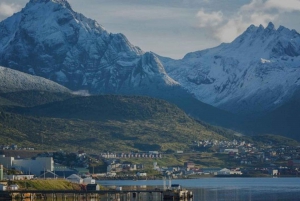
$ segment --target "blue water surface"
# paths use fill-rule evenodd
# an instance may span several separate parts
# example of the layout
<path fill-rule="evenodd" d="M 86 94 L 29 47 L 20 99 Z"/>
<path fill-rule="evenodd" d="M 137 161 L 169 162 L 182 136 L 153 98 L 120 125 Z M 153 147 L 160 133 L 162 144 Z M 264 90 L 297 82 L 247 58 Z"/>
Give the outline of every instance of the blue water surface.
<path fill-rule="evenodd" d="M 179 184 L 185 188 L 193 191 L 194 195 L 194 201 L 245 201 L 243 200 L 252 201 L 296 201 L 300 201 L 300 178 L 202 178 L 198 179 L 172 180 L 171 184 Z M 97 182 L 100 184 L 106 186 L 143 187 L 157 187 L 162 188 L 164 182 L 161 180 L 139 180 L 135 181 L 127 180 L 103 180 Z M 169 186 L 169 181 L 167 180 L 165 185 Z"/>

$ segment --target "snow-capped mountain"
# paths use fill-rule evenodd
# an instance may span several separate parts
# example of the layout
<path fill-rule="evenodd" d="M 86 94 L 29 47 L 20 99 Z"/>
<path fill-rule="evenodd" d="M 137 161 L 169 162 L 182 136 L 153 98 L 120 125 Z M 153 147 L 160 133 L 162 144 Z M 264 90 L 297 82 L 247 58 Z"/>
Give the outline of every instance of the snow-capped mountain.
<path fill-rule="evenodd" d="M 30 2 L 19 12 L 8 18 L 0 23 L 0 65 L 21 71 L 29 74 L 41 76 L 54 81 L 73 90 L 86 90 L 92 94 L 111 94 L 144 95 L 164 99 L 175 104 L 189 114 L 202 120 L 219 125 L 228 126 L 232 126 L 232 114 L 203 103 L 195 98 L 191 93 L 181 87 L 180 84 L 169 77 L 160 61 L 154 53 L 148 52 L 144 52 L 139 48 L 131 44 L 123 34 L 111 34 L 95 21 L 87 18 L 81 14 L 74 12 L 67 0 L 30 0 Z"/>
<path fill-rule="evenodd" d="M 59 83 L 73 90 L 80 90 L 85 89 L 92 93 L 133 93 L 136 89 L 146 87 L 169 86 L 178 85 L 178 83 L 171 79 L 166 73 L 163 67 L 154 54 L 150 53 L 145 53 L 139 48 L 132 45 L 123 34 L 113 34 L 108 32 L 100 25 L 96 21 L 89 19 L 82 15 L 73 11 L 69 3 L 65 0 L 30 0 L 30 2 L 19 12 L 8 18 L 0 23 L 0 65 L 31 74 L 41 76 Z"/>
<path fill-rule="evenodd" d="M 16 92 L 21 91 L 37 90 L 38 91 L 58 92 L 63 93 L 71 93 L 71 91 L 64 87 L 54 82 L 44 78 L 27 74 L 19 71 L 3 67 L 0 66 L 0 93 Z"/>
<path fill-rule="evenodd" d="M 278 107 L 287 101 L 299 87 L 300 83 L 300 34 L 293 30 L 289 30 L 281 25 L 277 30 L 271 22 L 267 27 L 251 25 L 246 31 L 232 42 L 227 44 L 221 44 L 220 46 L 206 50 L 189 53 L 181 60 L 176 60 L 160 57 L 168 74 L 175 80 L 192 93 L 200 100 L 208 104 L 236 113 L 257 113 L 272 110 Z"/>

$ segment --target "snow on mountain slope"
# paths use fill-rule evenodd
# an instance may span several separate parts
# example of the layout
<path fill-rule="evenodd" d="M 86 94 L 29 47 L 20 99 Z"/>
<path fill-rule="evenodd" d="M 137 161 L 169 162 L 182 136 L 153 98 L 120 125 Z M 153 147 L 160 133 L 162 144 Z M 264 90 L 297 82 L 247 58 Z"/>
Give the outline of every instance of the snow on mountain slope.
<path fill-rule="evenodd" d="M 185 110 L 185 112 L 204 121 L 210 122 L 219 125 L 223 125 L 232 127 L 232 114 L 203 103 L 198 100 L 184 89 L 166 73 L 163 66 L 155 54 L 150 52 L 145 53 L 139 48 L 132 45 L 123 34 L 111 34 L 95 21 L 87 18 L 81 14 L 74 12 L 67 0 L 30 0 L 30 2 L 19 12 L 8 18 L 0 23 L 0 65 L 35 75 L 41 76 L 59 83 L 75 91 L 80 90 L 87 91 L 92 94 L 115 94 L 138 95 L 150 96 L 166 100 L 176 105 Z"/>
<path fill-rule="evenodd" d="M 3 93 L 22 91 L 33 90 L 42 91 L 72 93 L 68 89 L 54 82 L 41 77 L 35 76 L 30 75 L 25 73 L 0 66 L 0 92 Z"/>
<path fill-rule="evenodd" d="M 65 0 L 30 0 L 30 2 L 19 12 L 8 18 L 0 23 L 0 65 L 47 78 L 59 83 L 73 90 L 88 90 L 93 93 L 134 93 L 136 89 L 142 86 L 151 84 L 153 88 L 157 85 L 173 86 L 178 84 L 167 75 L 158 59 L 151 53 L 146 54 L 139 48 L 132 45 L 123 34 L 111 34 L 95 21 L 73 11 L 69 3 Z"/>
<path fill-rule="evenodd" d="M 194 95 L 200 100 L 208 104 L 236 113 L 254 113 L 272 110 L 285 102 L 291 97 L 295 90 L 299 88 L 300 80 L 300 34 L 294 30 L 290 30 L 282 26 L 275 30 L 273 23 L 269 23 L 267 27 L 251 25 L 246 31 L 231 43 L 227 44 L 222 44 L 217 47 L 187 54 L 182 60 L 174 60 L 167 58 L 160 57 L 161 60 L 168 74 Z"/>

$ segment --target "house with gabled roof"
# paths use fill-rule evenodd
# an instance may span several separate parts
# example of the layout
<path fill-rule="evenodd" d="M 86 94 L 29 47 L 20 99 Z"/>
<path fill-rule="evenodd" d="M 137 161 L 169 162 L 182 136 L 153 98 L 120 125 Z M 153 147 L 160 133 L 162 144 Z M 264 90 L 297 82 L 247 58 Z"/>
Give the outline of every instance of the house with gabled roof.
<path fill-rule="evenodd" d="M 79 176 L 75 174 L 73 174 L 71 175 L 65 179 L 69 181 L 72 183 L 82 184 L 83 183 L 83 179 Z"/>

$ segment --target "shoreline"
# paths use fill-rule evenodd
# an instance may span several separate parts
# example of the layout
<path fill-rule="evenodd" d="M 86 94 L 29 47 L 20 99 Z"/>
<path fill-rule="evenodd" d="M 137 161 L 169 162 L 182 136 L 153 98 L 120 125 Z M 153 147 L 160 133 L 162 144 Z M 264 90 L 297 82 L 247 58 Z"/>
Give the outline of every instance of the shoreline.
<path fill-rule="evenodd" d="M 282 175 L 278 176 L 266 175 L 204 175 L 206 176 L 187 177 L 183 177 L 173 178 L 170 180 L 188 180 L 193 179 L 212 178 L 296 178 L 300 177 L 300 175 Z M 107 178 L 99 177 L 101 178 L 96 178 L 97 181 L 111 181 L 115 180 L 124 181 L 137 181 L 154 180 L 152 181 L 159 180 L 163 180 L 163 178 L 162 177 L 154 178 L 143 178 L 125 177 L 115 177 Z M 168 181 L 168 179 L 165 180 Z"/>

